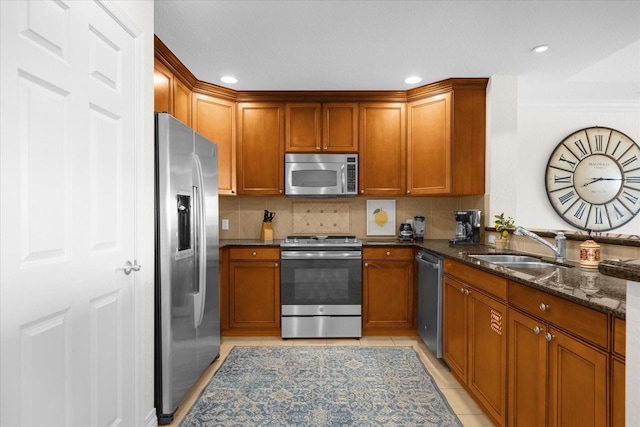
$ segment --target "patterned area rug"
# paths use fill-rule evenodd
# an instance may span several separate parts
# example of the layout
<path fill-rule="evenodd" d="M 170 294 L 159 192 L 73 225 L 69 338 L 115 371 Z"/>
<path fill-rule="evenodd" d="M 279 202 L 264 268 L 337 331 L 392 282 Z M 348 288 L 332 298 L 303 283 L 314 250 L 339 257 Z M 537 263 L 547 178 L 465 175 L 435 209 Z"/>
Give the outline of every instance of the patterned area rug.
<path fill-rule="evenodd" d="M 302 426 L 306 427 L 325 426 L 422 426 L 462 426 L 412 347 L 294 347 L 234 347 L 183 421 L 180 427 L 211 426 Z"/>

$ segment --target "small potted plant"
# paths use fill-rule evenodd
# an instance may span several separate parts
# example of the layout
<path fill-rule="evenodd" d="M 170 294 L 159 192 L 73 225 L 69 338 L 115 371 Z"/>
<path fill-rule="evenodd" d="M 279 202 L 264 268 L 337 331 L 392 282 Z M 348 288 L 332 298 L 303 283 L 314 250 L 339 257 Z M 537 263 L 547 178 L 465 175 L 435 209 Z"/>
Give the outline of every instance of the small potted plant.
<path fill-rule="evenodd" d="M 515 230 L 515 220 L 511 217 L 506 217 L 505 219 L 504 212 L 500 214 L 495 216 L 495 224 L 494 224 L 496 231 L 501 233 L 495 242 L 496 249 L 504 249 L 507 247 L 509 240 L 509 230 Z"/>

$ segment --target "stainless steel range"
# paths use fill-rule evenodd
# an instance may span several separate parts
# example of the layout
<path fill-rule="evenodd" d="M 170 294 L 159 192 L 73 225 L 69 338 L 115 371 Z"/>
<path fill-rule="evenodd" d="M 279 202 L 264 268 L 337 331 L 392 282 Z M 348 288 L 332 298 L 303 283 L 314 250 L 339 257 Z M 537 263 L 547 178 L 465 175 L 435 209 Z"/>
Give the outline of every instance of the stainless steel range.
<path fill-rule="evenodd" d="M 362 289 L 362 243 L 353 236 L 290 236 L 281 241 L 281 330 L 283 338 L 356 337 L 361 337 Z"/>

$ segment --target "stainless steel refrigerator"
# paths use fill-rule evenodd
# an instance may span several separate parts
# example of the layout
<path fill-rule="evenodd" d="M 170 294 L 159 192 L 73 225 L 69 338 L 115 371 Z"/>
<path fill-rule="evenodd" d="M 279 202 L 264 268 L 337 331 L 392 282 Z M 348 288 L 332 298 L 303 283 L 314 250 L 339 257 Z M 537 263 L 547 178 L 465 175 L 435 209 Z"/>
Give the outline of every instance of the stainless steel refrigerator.
<path fill-rule="evenodd" d="M 155 224 L 156 228 L 155 299 L 155 403 L 159 424 L 170 423 L 179 404 L 206 368 L 219 357 L 220 345 L 219 284 L 218 175 L 217 146 L 166 113 L 156 113 L 155 118 L 155 182 Z"/>

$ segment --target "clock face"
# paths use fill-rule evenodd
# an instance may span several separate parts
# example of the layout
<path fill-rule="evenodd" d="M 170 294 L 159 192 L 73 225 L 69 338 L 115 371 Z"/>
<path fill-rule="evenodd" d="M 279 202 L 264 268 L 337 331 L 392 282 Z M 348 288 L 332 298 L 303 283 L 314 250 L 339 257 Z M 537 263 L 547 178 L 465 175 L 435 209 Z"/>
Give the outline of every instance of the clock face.
<path fill-rule="evenodd" d="M 640 148 L 631 138 L 616 130 L 604 127 L 593 127 L 580 130 L 570 135 L 561 141 L 550 156 L 546 171 L 546 191 L 554 210 L 568 223 L 581 229 L 599 231 L 608 230 L 619 227 L 631 220 L 640 210 Z"/>

